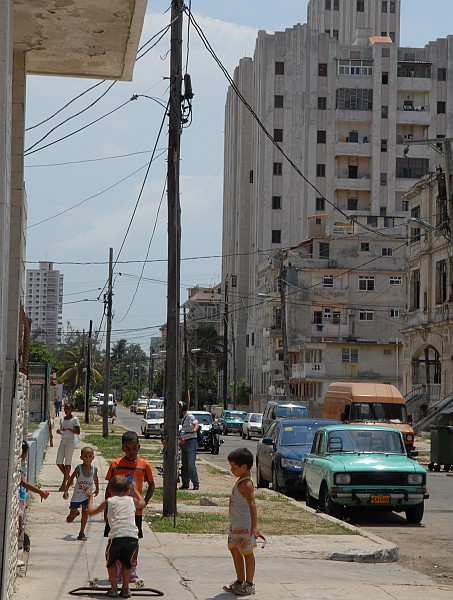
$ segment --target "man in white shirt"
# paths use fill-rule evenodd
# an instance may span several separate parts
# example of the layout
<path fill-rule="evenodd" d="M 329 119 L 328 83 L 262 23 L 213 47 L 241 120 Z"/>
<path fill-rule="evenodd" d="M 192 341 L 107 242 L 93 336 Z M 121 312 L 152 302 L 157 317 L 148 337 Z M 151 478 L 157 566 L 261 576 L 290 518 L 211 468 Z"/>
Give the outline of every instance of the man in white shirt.
<path fill-rule="evenodd" d="M 192 481 L 194 490 L 199 490 L 199 480 L 196 465 L 196 457 L 198 444 L 197 437 L 197 431 L 199 427 L 198 423 L 192 413 L 188 412 L 187 404 L 180 402 L 180 408 L 181 428 L 179 434 L 179 444 L 181 452 L 181 470 L 182 484 L 180 489 L 185 490 L 189 489 L 190 480 Z"/>

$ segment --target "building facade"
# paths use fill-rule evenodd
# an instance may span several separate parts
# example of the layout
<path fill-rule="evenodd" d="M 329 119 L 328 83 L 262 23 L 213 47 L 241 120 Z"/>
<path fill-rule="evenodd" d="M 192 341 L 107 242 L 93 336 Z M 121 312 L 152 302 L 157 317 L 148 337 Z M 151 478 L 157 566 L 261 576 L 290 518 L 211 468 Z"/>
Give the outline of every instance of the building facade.
<path fill-rule="evenodd" d="M 31 333 L 32 339 L 44 341 L 47 345 L 52 346 L 61 341 L 63 312 L 63 274 L 53 268 L 53 262 L 39 261 L 39 269 L 26 269 L 26 312 L 31 321 Z"/>
<path fill-rule="evenodd" d="M 448 195 L 444 173 L 440 172 L 435 175 L 428 176 L 415 185 L 407 195 L 410 211 L 407 284 L 408 288 L 407 311 L 403 331 L 404 341 L 403 378 L 404 388 L 409 394 L 410 403 L 415 422 L 421 422 L 436 404 L 451 396 L 453 379 L 452 345 L 453 327 L 451 322 L 453 315 L 453 250 L 450 225 L 451 204 L 448 200 Z"/>
<path fill-rule="evenodd" d="M 223 280 L 234 274 L 242 278 L 237 294 L 247 299 L 245 349 L 247 376 L 256 394 L 266 394 L 278 369 L 262 370 L 272 355 L 273 341 L 266 334 L 267 305 L 260 298 L 264 292 L 262 271 L 256 266 L 271 263 L 282 250 L 296 245 L 307 238 L 310 217 L 327 213 L 326 227 L 330 233 L 337 227 L 348 227 L 359 248 L 361 240 L 401 240 L 400 226 L 409 216 L 405 194 L 419 178 L 434 170 L 441 160 L 435 149 L 422 141 L 450 136 L 453 108 L 453 36 L 431 42 L 423 48 L 399 48 L 401 1 L 385 2 L 381 0 L 310 0 L 307 22 L 273 34 L 259 31 L 253 59 L 243 59 L 235 70 L 235 83 L 256 114 L 254 118 L 231 88 L 227 97 L 225 146 L 223 248 Z M 234 265 L 231 256 L 247 245 L 247 266 Z M 345 257 L 344 267 L 357 269 L 360 261 Z M 400 324 L 395 320 L 390 338 L 397 339 L 400 334 Z M 378 310 L 383 299 L 376 294 L 374 310 Z M 240 172 L 234 158 L 234 151 L 240 152 Z M 332 259 L 336 258 L 336 241 L 331 250 Z M 244 217 L 243 227 L 238 227 L 238 216 Z"/>

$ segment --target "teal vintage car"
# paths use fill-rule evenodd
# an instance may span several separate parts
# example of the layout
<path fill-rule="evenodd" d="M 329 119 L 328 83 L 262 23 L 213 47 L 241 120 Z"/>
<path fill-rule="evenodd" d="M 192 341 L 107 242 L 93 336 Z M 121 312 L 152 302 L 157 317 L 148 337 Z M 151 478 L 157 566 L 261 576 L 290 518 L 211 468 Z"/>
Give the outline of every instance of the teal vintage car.
<path fill-rule="evenodd" d="M 426 486 L 426 470 L 414 460 L 408 456 L 401 432 L 390 427 L 381 426 L 341 425 L 321 427 L 315 435 L 310 453 L 305 455 L 302 486 L 306 496 L 306 504 L 313 508 L 318 507 L 326 513 L 336 517 L 341 516 L 344 508 L 360 507 L 372 510 L 404 512 L 409 523 L 420 523 L 423 517 L 424 502 L 429 496 Z"/>

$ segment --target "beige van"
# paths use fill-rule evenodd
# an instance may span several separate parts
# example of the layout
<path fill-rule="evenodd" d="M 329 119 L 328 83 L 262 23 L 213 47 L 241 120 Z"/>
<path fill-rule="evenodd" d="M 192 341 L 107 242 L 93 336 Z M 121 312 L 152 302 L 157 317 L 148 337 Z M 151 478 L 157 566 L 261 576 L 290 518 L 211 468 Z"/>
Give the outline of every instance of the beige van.
<path fill-rule="evenodd" d="M 377 383 L 334 382 L 329 385 L 324 400 L 321 413 L 321 419 L 334 419 L 353 424 L 385 424 L 394 427 L 402 432 L 407 450 L 414 450 L 414 430 L 408 421 L 404 397 L 394 385 Z"/>

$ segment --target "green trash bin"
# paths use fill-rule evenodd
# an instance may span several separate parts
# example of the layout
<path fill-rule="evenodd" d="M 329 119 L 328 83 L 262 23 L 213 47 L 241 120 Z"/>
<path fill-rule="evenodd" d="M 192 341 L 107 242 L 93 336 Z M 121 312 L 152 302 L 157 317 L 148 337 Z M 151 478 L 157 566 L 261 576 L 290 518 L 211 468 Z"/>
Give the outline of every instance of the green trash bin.
<path fill-rule="evenodd" d="M 444 470 L 448 472 L 451 468 L 453 464 L 453 426 L 431 426 L 431 435 L 430 462 L 427 469 L 431 470 L 440 471 L 442 465 L 444 465 Z"/>

